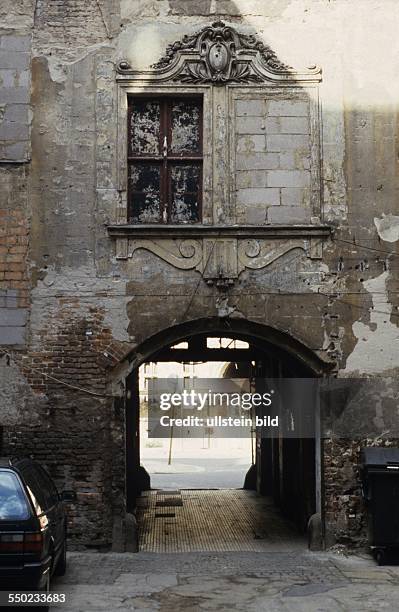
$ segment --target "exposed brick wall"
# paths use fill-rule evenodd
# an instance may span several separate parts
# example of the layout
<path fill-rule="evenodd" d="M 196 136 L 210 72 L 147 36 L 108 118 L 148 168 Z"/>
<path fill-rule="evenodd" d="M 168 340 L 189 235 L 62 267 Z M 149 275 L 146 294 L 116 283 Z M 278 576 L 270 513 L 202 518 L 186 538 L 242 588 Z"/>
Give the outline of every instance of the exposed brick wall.
<path fill-rule="evenodd" d="M 29 427 L 26 423 L 13 429 L 5 427 L 3 433 L 3 454 L 14 456 L 29 456 L 39 461 L 49 472 L 60 489 L 74 489 L 77 494 L 77 503 L 68 507 L 68 530 L 72 546 L 105 546 L 111 544 L 113 498 L 112 493 L 112 469 L 114 452 L 110 442 L 109 424 L 111 420 L 109 406 L 106 400 L 93 398 L 59 387 L 57 391 L 50 395 L 46 406 L 41 415 L 41 424 Z M 123 458 L 123 448 L 121 454 Z"/>
<path fill-rule="evenodd" d="M 37 418 L 34 424 L 25 422 L 15 427 L 4 427 L 2 452 L 6 454 L 30 456 L 41 462 L 49 471 L 60 488 L 71 488 L 77 491 L 78 503 L 70 507 L 69 518 L 69 533 L 73 546 L 108 546 L 111 542 L 113 508 L 124 507 L 120 497 L 123 493 L 124 471 L 124 438 L 123 434 L 124 414 L 120 411 L 114 416 L 113 400 L 108 397 L 106 385 L 108 368 L 121 360 L 127 351 L 124 344 L 113 341 L 110 331 L 104 326 L 102 310 L 91 305 L 83 317 L 79 300 L 67 298 L 58 300 L 55 319 L 49 316 L 47 326 L 42 331 L 40 351 L 29 350 L 23 355 L 10 353 L 12 359 L 16 361 L 34 393 L 43 398 L 41 408 L 37 408 Z M 118 485 L 113 482 L 115 478 L 120 481 Z"/>
<path fill-rule="evenodd" d="M 35 13 L 35 38 L 40 46 L 51 46 L 76 48 L 78 44 L 96 44 L 110 37 L 112 33 L 119 27 L 119 3 L 114 0 L 67 0 L 38 0 Z M 90 24 L 90 27 L 82 27 L 82 24 Z"/>
<path fill-rule="evenodd" d="M 29 288 L 26 259 L 27 255 L 29 230 L 27 220 L 24 212 L 20 210 L 9 210 L 0 210 L 0 217 L 1 221 L 0 230 L 0 287 L 3 291 L 9 289 L 18 291 L 18 300 L 17 305 L 20 307 L 27 307 L 29 302 L 28 292 Z"/>
<path fill-rule="evenodd" d="M 9 351 L 11 359 L 17 364 L 33 392 L 41 399 L 36 408 L 34 421 L 3 427 L 3 455 L 31 456 L 43 464 L 55 480 L 60 489 L 75 489 L 79 501 L 69 509 L 69 532 L 72 547 L 111 545 L 113 510 L 123 508 L 124 476 L 124 410 L 113 411 L 114 400 L 107 394 L 107 371 L 122 360 L 129 348 L 124 343 L 113 340 L 111 330 L 104 325 L 104 310 L 91 304 L 86 310 L 78 298 L 59 298 L 46 318 L 46 324 L 41 331 L 38 350 L 29 349 L 23 354 Z"/>

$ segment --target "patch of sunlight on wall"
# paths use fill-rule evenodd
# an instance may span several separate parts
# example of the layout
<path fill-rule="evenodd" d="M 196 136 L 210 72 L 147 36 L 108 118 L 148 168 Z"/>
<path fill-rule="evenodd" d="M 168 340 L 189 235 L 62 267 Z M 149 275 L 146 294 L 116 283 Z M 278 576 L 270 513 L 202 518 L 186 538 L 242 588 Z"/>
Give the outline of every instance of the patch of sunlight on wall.
<path fill-rule="evenodd" d="M 274 9 L 273 18 L 267 15 L 268 8 L 265 2 L 264 15 L 247 15 L 248 0 L 235 0 L 235 4 L 242 12 L 245 24 L 267 44 L 271 47 L 281 60 L 299 70 L 305 67 L 316 64 L 323 68 L 322 98 L 324 110 L 341 111 L 344 97 L 346 110 L 376 108 L 383 111 L 399 101 L 399 80 L 396 75 L 399 62 L 399 3 L 395 0 L 356 0 L 327 3 L 295 0 L 282 6 L 280 15 L 276 18 Z"/>

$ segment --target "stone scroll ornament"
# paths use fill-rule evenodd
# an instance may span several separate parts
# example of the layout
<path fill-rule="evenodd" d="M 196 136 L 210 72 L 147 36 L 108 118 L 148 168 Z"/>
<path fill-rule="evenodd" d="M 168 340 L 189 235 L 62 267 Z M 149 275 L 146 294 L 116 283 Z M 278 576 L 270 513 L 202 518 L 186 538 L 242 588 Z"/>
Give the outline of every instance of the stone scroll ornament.
<path fill-rule="evenodd" d="M 168 74 L 172 80 L 187 83 L 201 84 L 210 83 L 217 85 L 222 85 L 228 82 L 239 83 L 257 83 L 265 80 L 264 70 L 276 74 L 290 74 L 292 69 L 281 62 L 270 48 L 254 36 L 240 33 L 220 20 L 192 35 L 187 35 L 167 47 L 166 54 L 155 64 L 150 67 L 157 72 Z M 118 72 L 125 74 L 130 72 L 131 68 L 128 62 L 124 60 L 119 63 Z"/>
<path fill-rule="evenodd" d="M 185 270 L 196 269 L 207 282 L 225 281 L 229 284 L 233 284 L 238 278 L 241 272 L 247 269 L 259 270 L 265 268 L 278 259 L 295 249 L 302 249 L 309 258 L 320 258 L 319 254 L 313 252 L 311 248 L 311 240 L 301 238 L 277 240 L 238 239 L 230 238 L 209 238 L 193 240 L 155 239 L 130 239 L 127 250 L 123 252 L 117 252 L 117 259 L 124 259 L 132 258 L 135 252 L 142 249 L 151 252 L 178 269 Z"/>

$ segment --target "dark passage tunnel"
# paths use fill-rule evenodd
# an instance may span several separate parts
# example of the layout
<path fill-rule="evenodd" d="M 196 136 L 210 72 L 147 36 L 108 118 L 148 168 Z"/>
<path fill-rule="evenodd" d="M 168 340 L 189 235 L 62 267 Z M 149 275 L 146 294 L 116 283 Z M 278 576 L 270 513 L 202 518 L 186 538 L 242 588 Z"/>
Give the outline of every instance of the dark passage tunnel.
<path fill-rule="evenodd" d="M 286 438 L 281 436 L 263 437 L 259 428 L 252 431 L 252 463 L 249 455 L 247 473 L 236 493 L 230 490 L 230 497 L 219 501 L 218 494 L 226 496 L 227 487 L 218 491 L 198 493 L 195 486 L 184 485 L 184 490 L 164 486 L 152 490 L 150 476 L 146 470 L 140 449 L 140 420 L 139 369 L 135 368 L 127 380 L 130 399 L 127 404 L 126 419 L 126 453 L 127 465 L 126 482 L 128 511 L 136 514 L 140 523 L 147 521 L 141 532 L 141 538 L 148 542 L 148 530 L 159 529 L 159 519 L 168 524 L 167 533 L 175 527 L 176 512 L 183 517 L 182 505 L 186 507 L 186 517 L 181 519 L 183 530 L 195 520 L 195 505 L 199 503 L 201 515 L 209 511 L 211 515 L 229 507 L 232 514 L 242 512 L 253 504 L 257 504 L 254 532 L 261 531 L 263 535 L 255 534 L 254 538 L 267 538 L 272 524 L 280 532 L 282 523 L 274 522 L 287 519 L 287 538 L 294 542 L 297 534 L 304 534 L 310 517 L 316 512 L 317 464 L 317 441 L 313 438 Z M 265 379 L 279 379 L 284 386 L 284 379 L 312 378 L 318 374 L 307 364 L 283 348 L 258 338 L 231 330 L 228 333 L 203 332 L 179 337 L 177 342 L 170 342 L 152 353 L 142 363 L 160 364 L 169 362 L 190 364 L 197 363 L 224 362 L 225 366 L 222 376 L 226 378 L 252 379 L 255 391 L 264 391 Z M 315 406 L 306 406 L 306 419 L 315 418 Z M 148 508 L 152 508 L 156 521 L 152 527 L 148 521 Z M 263 513 L 265 524 L 273 517 L 271 523 L 262 532 Z M 228 529 L 233 534 L 233 518 Z M 191 542 L 196 539 L 191 533 Z M 164 512 L 159 511 L 159 505 L 163 508 Z M 233 496 L 245 496 L 239 499 Z M 230 539 L 227 546 L 232 546 Z"/>

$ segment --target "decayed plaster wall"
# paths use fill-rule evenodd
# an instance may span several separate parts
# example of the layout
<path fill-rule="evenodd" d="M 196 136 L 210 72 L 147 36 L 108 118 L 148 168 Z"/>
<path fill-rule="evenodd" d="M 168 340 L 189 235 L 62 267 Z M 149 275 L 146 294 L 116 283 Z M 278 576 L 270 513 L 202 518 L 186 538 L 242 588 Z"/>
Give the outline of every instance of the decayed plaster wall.
<path fill-rule="evenodd" d="M 33 48 L 33 99 L 35 114 L 32 138 L 38 154 L 32 165 L 37 171 L 31 175 L 32 233 L 33 277 L 45 275 L 46 267 L 69 267 L 67 275 L 83 276 L 74 270 L 89 263 L 96 276 L 101 265 L 108 274 L 120 274 L 118 267 L 111 271 L 112 244 L 98 226 L 111 218 L 117 195 L 112 184 L 105 185 L 95 201 L 93 170 L 107 175 L 108 184 L 114 177 L 114 168 L 109 169 L 110 158 L 114 153 L 112 128 L 105 136 L 104 149 L 111 147 L 108 159 L 95 161 L 96 123 L 94 93 L 97 89 L 95 65 L 103 66 L 104 74 L 98 78 L 103 95 L 110 97 L 110 109 L 115 105 L 112 61 L 126 56 L 135 67 L 146 67 L 158 58 L 167 44 L 185 32 L 194 31 L 213 14 L 241 22 L 243 31 L 257 31 L 286 63 L 302 66 L 316 61 L 323 69 L 322 102 L 323 106 L 324 204 L 327 219 L 339 225 L 349 213 L 344 171 L 350 172 L 356 156 L 348 155 L 347 147 L 357 147 L 360 156 L 366 147 L 376 146 L 362 170 L 356 167 L 357 180 L 348 189 L 348 198 L 362 197 L 362 203 L 351 207 L 347 232 L 356 227 L 356 240 L 377 238 L 367 210 L 394 212 L 394 201 L 390 205 L 387 191 L 394 189 L 396 171 L 389 134 L 395 134 L 390 104 L 396 93 L 385 85 L 389 80 L 389 66 L 383 45 L 378 45 L 379 31 L 362 13 L 360 2 L 273 2 L 267 9 L 259 2 L 216 2 L 170 4 L 164 1 L 157 2 L 99 3 L 72 4 L 63 14 L 59 6 L 38 2 L 36 8 Z M 392 2 L 374 2 L 369 8 L 377 20 L 389 9 L 394 24 L 397 10 Z M 26 16 L 7 17 L 9 22 L 29 29 L 29 6 L 25 3 Z M 357 340 L 349 330 L 342 353 L 343 361 Z M 377 165 L 379 184 L 364 186 L 377 178 L 369 164 Z M 372 191 L 379 200 L 384 190 L 383 206 L 370 201 Z M 381 149 L 375 132 L 378 128 L 386 146 Z M 336 253 L 332 253 L 331 275 L 335 276 Z M 84 18 L 92 18 L 90 30 L 83 28 Z M 359 263 L 370 254 L 364 251 L 359 254 Z M 394 63 L 395 49 L 390 49 L 390 59 Z M 43 188 L 48 190 L 45 203 L 42 198 Z M 139 42 L 146 39 L 145 51 Z M 366 118 L 373 110 L 373 121 Z M 345 121 L 348 142 L 344 138 Z M 49 241 L 48 227 L 53 235 Z M 341 244 L 339 254 L 346 248 Z M 186 284 L 186 277 L 178 284 Z M 369 264 L 368 275 L 373 274 Z"/>
<path fill-rule="evenodd" d="M 358 340 L 356 346 L 346 361 L 346 371 L 356 372 L 360 374 L 377 374 L 383 372 L 388 373 L 399 366 L 399 327 L 391 321 L 392 306 L 389 302 L 387 283 L 390 275 L 389 271 L 385 271 L 379 276 L 364 282 L 364 287 L 372 295 L 373 308 L 371 312 L 369 324 L 365 324 L 360 321 L 353 323 L 353 331 Z"/>
<path fill-rule="evenodd" d="M 369 10 L 375 18 L 371 26 L 359 2 L 313 2 L 275 3 L 266 9 L 262 3 L 198 3 L 194 9 L 194 3 L 138 2 L 121 4 L 120 24 L 115 16 L 115 4 L 104 5 L 101 15 L 87 2 L 84 11 L 97 14 L 88 34 L 78 27 L 78 12 L 67 16 L 64 37 L 60 39 L 57 29 L 47 26 L 50 8 L 41 2 L 37 14 L 37 32 L 35 38 L 39 91 L 46 89 L 48 96 L 37 101 L 37 147 L 47 147 L 36 163 L 44 165 L 44 175 L 33 177 L 32 190 L 40 204 L 33 250 L 35 266 L 39 274 L 44 274 L 43 265 L 68 266 L 68 275 L 83 276 L 75 269 L 90 264 L 96 275 L 110 274 L 117 278 L 127 275 L 131 292 L 133 283 L 142 282 L 148 287 L 148 272 L 142 268 L 140 259 L 150 259 L 155 271 L 163 266 L 165 278 L 177 279 L 178 297 L 182 287 L 191 287 L 187 273 L 181 274 L 158 262 L 153 255 L 136 255 L 133 274 L 112 263 L 112 245 L 100 226 L 111 219 L 118 195 L 115 188 L 114 139 L 115 85 L 111 62 L 122 57 L 129 59 L 134 67 L 145 68 L 159 57 L 166 45 L 186 32 L 195 31 L 213 15 L 239 20 L 243 31 L 258 32 L 283 61 L 299 66 L 317 62 L 324 69 L 321 95 L 323 110 L 323 182 L 325 219 L 345 229 L 341 237 L 371 246 L 380 244 L 370 215 L 395 213 L 396 163 L 394 153 L 395 116 L 392 105 L 395 95 L 394 86 L 388 89 L 389 66 L 393 67 L 397 51 L 391 48 L 388 60 L 375 23 L 389 10 L 394 25 L 398 10 L 392 2 L 376 2 Z M 329 271 L 316 269 L 307 280 L 323 275 L 326 292 L 338 283 L 341 290 L 365 292 L 362 281 L 382 273 L 384 264 L 370 257 L 370 251 L 357 249 L 355 258 L 350 246 L 341 243 L 325 257 Z M 108 99 L 110 116 L 99 147 L 95 141 L 100 121 L 96 121 L 94 91 Z M 345 369 L 345 359 L 354 348 L 357 338 L 349 326 L 342 338 L 339 331 L 338 353 L 342 356 L 341 366 Z M 142 312 L 143 292 L 139 291 L 140 298 L 128 307 L 136 322 Z M 98 191 L 97 203 L 93 191 L 94 170 L 105 178 Z M 50 180 L 48 196 L 44 205 L 40 198 L 44 177 Z M 368 314 L 355 308 L 352 317 L 363 320 Z M 54 240 L 47 241 L 47 221 L 54 232 Z M 336 300 L 334 309 L 348 311 L 348 307 Z M 157 317 L 152 317 L 154 328 L 145 330 L 145 335 L 157 330 Z M 309 345 L 316 344 L 298 331 L 298 335 Z M 45 244 L 40 249 L 41 233 L 46 233 Z M 362 301 L 366 309 L 371 303 L 367 296 Z M 327 329 L 327 336 L 337 333 L 337 329 Z M 276 271 L 284 267 L 279 260 L 275 265 Z M 358 276 L 356 266 L 367 269 Z M 50 169 L 47 163 L 50 155 L 54 163 Z M 349 272 L 345 259 L 354 264 Z M 309 266 L 301 261 L 306 276 Z M 40 107 L 46 122 L 40 121 Z M 347 328 L 342 319 L 339 328 Z M 182 300 L 190 293 L 184 290 Z"/>
<path fill-rule="evenodd" d="M 335 366 L 341 376 L 393 373 L 399 364 L 394 339 L 398 337 L 397 258 L 388 255 L 397 240 L 398 215 L 397 106 L 399 84 L 395 78 L 399 57 L 399 6 L 392 0 L 368 0 L 367 11 L 363 0 L 275 0 L 267 3 L 256 0 L 150 0 L 74 0 L 63 4 L 47 0 L 4 2 L 0 9 L 3 36 L 32 37 L 30 112 L 28 116 L 30 163 L 7 165 L 0 160 L 1 209 L 7 212 L 7 231 L 0 236 L 0 257 L 0 332 L 12 323 L 13 335 L 2 343 L 18 350 L 12 367 L 2 364 L 2 425 L 15 424 L 17 413 L 11 409 L 16 393 L 28 397 L 30 410 L 44 418 L 44 405 L 62 406 L 75 415 L 72 427 L 76 433 L 95 421 L 100 433 L 94 470 L 84 486 L 84 476 L 75 477 L 85 495 L 103 498 L 110 494 L 95 479 L 104 452 L 110 464 L 105 481 L 110 482 L 112 444 L 120 444 L 119 415 L 110 416 L 111 427 L 96 419 L 97 401 L 102 415 L 112 414 L 108 400 L 93 399 L 89 420 L 78 409 L 89 402 L 62 394 L 55 380 L 71 380 L 94 393 L 106 394 L 106 380 L 116 383 L 112 368 L 142 341 L 166 327 L 205 316 L 236 316 L 271 325 L 294 336 Z M 148 252 L 138 251 L 130 262 L 116 261 L 113 244 L 106 231 L 120 202 L 117 181 L 115 62 L 125 57 L 137 68 L 146 68 L 163 54 L 166 45 L 220 17 L 247 33 L 256 33 L 287 64 L 300 67 L 318 63 L 324 71 L 320 92 L 322 108 L 322 186 L 325 221 L 334 227 L 334 241 L 326 243 L 322 262 L 309 260 L 301 251 L 293 251 L 261 271 L 244 271 L 227 298 L 198 280 L 198 272 L 179 271 Z M 10 89 L 7 72 L 0 85 L 0 97 Z M 15 244 L 16 227 L 24 228 Z M 60 427 L 57 423 L 56 409 L 51 426 Z"/>

